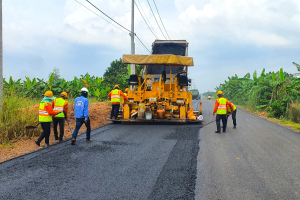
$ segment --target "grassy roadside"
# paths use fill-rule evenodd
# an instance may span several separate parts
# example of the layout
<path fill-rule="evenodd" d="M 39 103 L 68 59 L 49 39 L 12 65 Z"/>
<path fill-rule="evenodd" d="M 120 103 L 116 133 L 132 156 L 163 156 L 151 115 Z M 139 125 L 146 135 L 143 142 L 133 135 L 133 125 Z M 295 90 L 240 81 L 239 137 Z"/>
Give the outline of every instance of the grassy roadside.
<path fill-rule="evenodd" d="M 33 129 L 29 130 L 24 127 L 30 125 L 32 126 L 38 124 L 38 110 L 39 104 L 42 98 L 26 98 L 20 97 L 16 95 L 5 95 L 3 99 L 3 111 L 0 115 L 0 145 L 3 145 L 14 140 L 22 138 L 29 139 L 35 136 L 40 135 L 41 129 L 40 127 Z M 72 99 L 68 99 L 69 107 L 73 107 L 75 99 L 73 97 Z M 89 98 L 90 105 L 91 104 L 98 102 L 95 97 Z"/>
<path fill-rule="evenodd" d="M 258 111 L 256 110 L 254 111 L 244 106 L 236 106 L 241 109 L 249 112 L 256 115 L 266 119 L 269 121 L 277 124 L 290 129 L 300 133 L 300 124 L 298 123 L 296 123 L 290 120 L 288 120 L 284 118 L 280 119 L 269 117 L 266 111 Z"/>

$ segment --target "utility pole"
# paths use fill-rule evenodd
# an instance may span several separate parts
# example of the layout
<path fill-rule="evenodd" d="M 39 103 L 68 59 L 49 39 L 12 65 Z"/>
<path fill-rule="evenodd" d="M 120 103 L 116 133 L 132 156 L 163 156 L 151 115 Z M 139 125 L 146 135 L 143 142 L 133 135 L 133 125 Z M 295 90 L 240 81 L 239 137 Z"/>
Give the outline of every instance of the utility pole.
<path fill-rule="evenodd" d="M 134 38 L 135 34 L 134 31 L 134 0 L 132 0 L 131 21 L 131 34 L 130 32 L 131 40 L 131 54 L 135 54 L 135 47 Z M 135 65 L 133 64 L 131 64 L 131 75 L 135 74 Z"/>
<path fill-rule="evenodd" d="M 3 46 L 2 37 L 3 39 L 2 34 L 2 0 L 0 0 L 0 24 L 1 22 L 0 27 L 0 113 L 4 112 L 3 111 Z"/>

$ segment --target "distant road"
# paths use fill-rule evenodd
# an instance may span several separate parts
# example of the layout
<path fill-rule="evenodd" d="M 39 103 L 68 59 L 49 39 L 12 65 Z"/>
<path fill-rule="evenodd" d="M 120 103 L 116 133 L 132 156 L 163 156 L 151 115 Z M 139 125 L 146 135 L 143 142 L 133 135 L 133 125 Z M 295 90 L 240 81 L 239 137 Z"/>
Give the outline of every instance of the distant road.
<path fill-rule="evenodd" d="M 216 129 L 215 122 L 201 128 L 201 125 L 133 125 L 111 124 L 93 131 L 92 135 L 93 143 L 85 143 L 85 134 L 79 137 L 75 146 L 70 146 L 70 140 L 0 164 L 0 199 L 113 199 L 163 199 L 204 199 L 238 199 L 299 199 L 300 185 L 300 134 L 238 109 L 237 114 L 237 129 L 232 129 L 232 120 L 229 118 L 227 132 L 219 134 L 213 133 Z M 213 119 L 212 113 L 214 101 L 203 100 L 204 125 L 208 123 Z M 199 105 L 199 101 L 195 101 L 195 105 Z"/>

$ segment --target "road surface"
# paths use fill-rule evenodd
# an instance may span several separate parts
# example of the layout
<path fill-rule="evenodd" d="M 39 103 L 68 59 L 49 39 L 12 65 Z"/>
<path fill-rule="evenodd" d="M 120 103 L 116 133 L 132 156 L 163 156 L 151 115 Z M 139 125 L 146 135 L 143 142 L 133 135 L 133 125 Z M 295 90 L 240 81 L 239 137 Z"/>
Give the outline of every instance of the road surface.
<path fill-rule="evenodd" d="M 238 109 L 237 114 L 237 129 L 232 129 L 232 120 L 229 119 L 227 133 L 215 134 L 215 122 L 205 126 L 197 125 L 130 125 L 112 124 L 93 131 L 92 135 L 93 143 L 86 143 L 83 134 L 79 137 L 75 146 L 70 146 L 70 140 L 0 164 L 0 199 L 299 199 L 300 185 L 300 159 L 299 134 Z M 213 118 L 211 113 L 214 105 L 214 101 L 203 101 L 204 125 L 210 122 Z"/>

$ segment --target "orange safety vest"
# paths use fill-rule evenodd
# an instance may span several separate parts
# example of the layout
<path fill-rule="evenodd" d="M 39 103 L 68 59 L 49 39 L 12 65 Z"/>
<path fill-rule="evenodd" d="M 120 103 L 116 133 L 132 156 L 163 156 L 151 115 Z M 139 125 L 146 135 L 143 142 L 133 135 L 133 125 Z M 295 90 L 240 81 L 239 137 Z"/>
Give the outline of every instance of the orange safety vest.
<path fill-rule="evenodd" d="M 52 122 L 52 116 L 47 112 L 46 108 L 46 104 L 50 102 L 46 102 L 44 103 L 40 103 L 39 110 L 39 122 Z"/>
<path fill-rule="evenodd" d="M 111 97 L 111 102 L 115 102 L 120 103 L 121 101 L 120 90 L 116 89 L 114 90 L 112 90 L 111 94 L 112 92 Z"/>
<path fill-rule="evenodd" d="M 220 98 L 216 100 L 219 101 L 219 106 L 218 106 L 216 114 L 222 115 L 226 115 L 227 113 L 227 108 L 226 103 L 227 105 L 227 99 L 223 98 Z"/>

